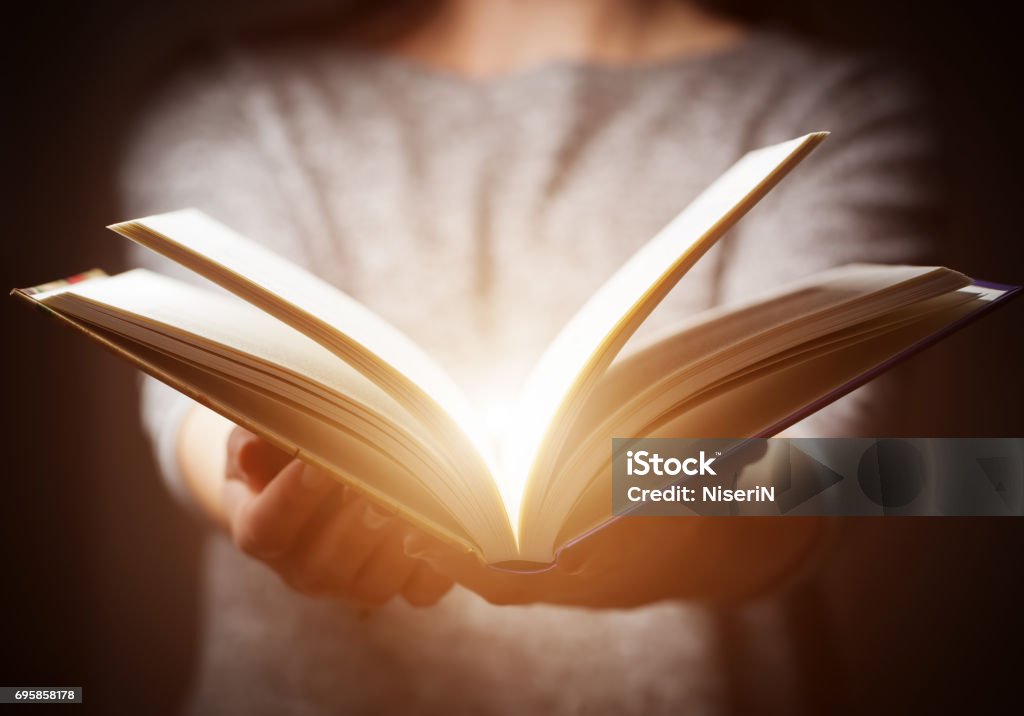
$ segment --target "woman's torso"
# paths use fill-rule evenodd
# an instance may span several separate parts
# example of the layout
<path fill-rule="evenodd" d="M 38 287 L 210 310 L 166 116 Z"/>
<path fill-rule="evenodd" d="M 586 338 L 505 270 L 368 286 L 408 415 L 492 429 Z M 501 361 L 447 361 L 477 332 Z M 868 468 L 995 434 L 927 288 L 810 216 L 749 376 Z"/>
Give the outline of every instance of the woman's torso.
<path fill-rule="evenodd" d="M 741 46 L 713 56 L 638 68 L 605 68 L 562 63 L 479 84 L 368 52 L 313 45 L 235 53 L 214 71 L 184 82 L 155 107 L 125 176 L 131 211 L 152 212 L 192 204 L 304 264 L 394 323 L 433 355 L 482 407 L 509 396 L 561 325 L 617 267 L 747 149 L 826 127 L 818 104 L 852 72 L 844 59 L 764 31 Z M 242 556 L 219 535 L 206 548 L 203 635 L 194 707 L 254 713 L 312 713 L 324 710 L 503 713 L 601 711 L 644 714 L 713 711 L 722 687 L 712 618 L 700 609 L 673 602 L 629 611 L 596 612 L 543 606 L 497 608 L 458 588 L 437 607 L 421 611 L 396 603 L 369 614 L 292 594 L 269 569 Z M 807 253 L 784 196 L 758 213 L 698 264 L 650 320 L 654 327 L 845 258 L 843 242 Z M 767 639 L 765 681 L 783 685 L 789 677 L 784 638 Z M 753 618 L 770 634 L 773 610 L 768 604 Z M 755 240 L 770 248 L 745 248 Z"/>

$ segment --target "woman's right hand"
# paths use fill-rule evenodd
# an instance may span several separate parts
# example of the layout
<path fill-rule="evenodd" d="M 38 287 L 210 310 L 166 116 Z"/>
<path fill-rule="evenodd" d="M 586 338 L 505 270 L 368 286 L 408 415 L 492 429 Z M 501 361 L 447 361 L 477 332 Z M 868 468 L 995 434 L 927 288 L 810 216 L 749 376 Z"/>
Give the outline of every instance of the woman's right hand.
<path fill-rule="evenodd" d="M 360 605 L 381 605 L 397 595 L 414 605 L 432 605 L 448 592 L 455 580 L 495 604 L 524 604 L 542 602 L 578 606 L 624 608 L 666 599 L 733 601 L 766 589 L 797 567 L 821 536 L 821 520 L 810 518 L 627 517 L 563 552 L 553 569 L 529 575 L 484 567 L 475 556 L 451 547 L 370 504 L 368 500 L 319 469 L 291 457 L 250 432 L 236 426 L 228 437 L 220 513 L 238 549 L 271 567 L 293 590 L 306 595 L 333 598 Z"/>
<path fill-rule="evenodd" d="M 431 540 L 398 518 L 384 514 L 355 491 L 340 484 L 326 472 L 293 458 L 245 429 L 235 427 L 228 438 L 226 472 L 222 495 L 223 512 L 229 533 L 239 550 L 271 567 L 294 590 L 305 595 L 334 598 L 357 605 L 380 605 L 399 595 L 413 605 L 423 606 L 435 604 L 452 587 L 452 580 L 438 573 L 425 561 L 407 556 L 406 543 L 411 540 Z"/>

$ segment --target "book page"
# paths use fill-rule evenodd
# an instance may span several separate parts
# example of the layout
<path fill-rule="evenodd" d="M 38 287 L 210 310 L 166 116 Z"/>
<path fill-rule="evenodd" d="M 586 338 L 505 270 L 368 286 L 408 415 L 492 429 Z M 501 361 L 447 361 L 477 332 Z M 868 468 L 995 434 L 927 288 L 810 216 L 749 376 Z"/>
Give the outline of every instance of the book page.
<path fill-rule="evenodd" d="M 385 392 L 318 343 L 243 301 L 138 268 L 115 276 L 83 281 L 33 295 L 33 299 L 55 311 L 128 339 L 175 361 L 175 375 L 191 375 L 190 383 L 198 389 L 219 384 L 218 394 L 235 405 L 261 405 L 259 414 L 246 413 L 247 419 L 278 435 L 287 435 L 289 443 L 308 455 L 315 455 L 334 472 L 350 480 L 357 476 L 359 484 L 407 514 L 418 512 L 425 503 L 432 507 L 413 521 L 438 523 L 438 504 L 447 514 L 446 523 L 458 522 L 460 534 L 471 538 L 481 553 L 508 559 L 515 547 L 509 530 L 496 530 L 493 515 L 486 514 L 456 477 L 455 470 L 420 423 Z M 370 463 L 344 459 L 345 453 L 329 443 L 331 434 L 340 446 L 344 436 L 359 442 L 361 451 L 380 454 L 385 472 L 367 470 Z"/>
<path fill-rule="evenodd" d="M 639 345 L 629 347 L 601 377 L 574 423 L 559 461 L 568 453 L 579 450 L 582 442 L 602 423 L 621 421 L 623 413 L 641 410 L 662 398 L 667 388 L 663 381 L 691 376 L 705 386 L 714 374 L 734 376 L 737 369 L 780 354 L 795 346 L 805 346 L 817 338 L 879 317 L 890 316 L 898 309 L 920 301 L 948 294 L 968 285 L 971 279 L 957 272 L 939 267 L 849 264 L 803 278 L 741 303 L 714 308 L 685 319 Z"/>
<path fill-rule="evenodd" d="M 473 540 L 451 516 L 444 506 L 408 478 L 403 466 L 390 460 L 353 434 L 338 430 L 327 424 L 222 377 L 202 370 L 122 336 L 85 322 L 59 310 L 47 307 L 47 313 L 85 335 L 119 357 L 235 423 L 261 436 L 277 447 L 329 472 L 341 474 L 347 483 L 439 538 L 472 550 L 477 548 Z M 14 292 L 18 298 L 40 305 L 31 289 L 21 289 Z M 376 480 L 369 484 L 362 480 L 367 474 L 384 475 L 387 481 Z M 391 496 L 399 491 L 403 496 L 398 502 Z"/>
<path fill-rule="evenodd" d="M 543 490 L 541 483 L 551 476 L 554 458 L 583 396 L 628 338 L 686 272 L 746 212 L 828 135 L 816 133 L 748 153 L 729 169 L 613 275 L 564 328 L 539 361 L 528 382 L 512 423 L 515 427 L 501 451 L 505 498 L 515 525 L 519 525 L 520 505 L 530 500 L 533 490 Z"/>
<path fill-rule="evenodd" d="M 458 476 L 470 496 L 486 504 L 485 510 L 511 531 L 503 502 L 491 476 L 496 472 L 485 433 L 456 385 L 413 341 L 351 297 L 302 268 L 277 255 L 195 209 L 187 209 L 116 224 L 109 228 L 196 272 L 318 342 L 390 394 L 432 432 L 440 449 L 445 450 L 459 467 Z"/>
<path fill-rule="evenodd" d="M 381 389 L 314 341 L 243 301 L 143 269 L 133 269 L 98 281 L 89 280 L 35 296 L 37 300 L 51 307 L 75 312 L 85 302 L 114 311 L 124 317 L 135 317 L 139 323 L 176 331 L 195 342 L 229 347 L 240 354 L 276 366 L 285 367 L 304 377 L 321 384 L 386 417 L 387 421 L 419 429 L 415 420 Z"/>
<path fill-rule="evenodd" d="M 552 545 L 559 529 L 552 518 L 575 510 L 574 506 L 599 467 L 605 464 L 612 437 L 649 436 L 662 417 L 673 414 L 726 385 L 735 385 L 756 374 L 764 374 L 840 351 L 860 351 L 859 344 L 919 320 L 926 312 L 953 311 L 974 298 L 961 290 L 970 279 L 954 271 L 936 267 L 847 265 L 807 277 L 752 300 L 732 306 L 711 309 L 683 321 L 641 345 L 630 346 L 598 380 L 572 426 L 556 463 L 555 476 L 533 506 L 544 518 L 529 514 L 529 539 Z M 753 403 L 721 433 L 677 433 L 691 437 L 743 437 L 745 421 L 764 407 Z"/>
<path fill-rule="evenodd" d="M 791 359 L 755 372 L 690 401 L 682 401 L 676 409 L 663 414 L 634 433 L 613 428 L 616 435 L 636 434 L 646 437 L 771 437 L 808 414 L 839 398 L 886 366 L 985 308 L 988 300 L 972 286 L 919 302 L 915 317 L 814 352 L 802 359 Z M 578 472 L 574 479 L 586 482 L 587 487 L 573 491 L 569 517 L 559 533 L 549 538 L 556 546 L 571 541 L 606 522 L 611 516 L 611 449 L 581 454 L 572 469 Z"/>

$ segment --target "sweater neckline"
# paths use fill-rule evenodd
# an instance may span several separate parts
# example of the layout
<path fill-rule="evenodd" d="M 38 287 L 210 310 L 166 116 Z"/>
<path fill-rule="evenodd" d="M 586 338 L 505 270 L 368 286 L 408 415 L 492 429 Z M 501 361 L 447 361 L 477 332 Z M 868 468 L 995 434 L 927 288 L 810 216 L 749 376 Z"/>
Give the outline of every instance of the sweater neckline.
<path fill-rule="evenodd" d="M 744 39 L 727 47 L 712 51 L 628 64 L 615 64 L 572 59 L 552 60 L 502 74 L 479 78 L 464 75 L 379 49 L 357 44 L 345 44 L 341 52 L 353 62 L 372 65 L 387 73 L 457 89 L 472 91 L 494 90 L 524 85 L 529 86 L 548 78 L 567 77 L 631 81 L 660 75 L 699 71 L 729 64 L 745 56 L 769 39 L 772 31 L 762 28 L 753 28 Z"/>

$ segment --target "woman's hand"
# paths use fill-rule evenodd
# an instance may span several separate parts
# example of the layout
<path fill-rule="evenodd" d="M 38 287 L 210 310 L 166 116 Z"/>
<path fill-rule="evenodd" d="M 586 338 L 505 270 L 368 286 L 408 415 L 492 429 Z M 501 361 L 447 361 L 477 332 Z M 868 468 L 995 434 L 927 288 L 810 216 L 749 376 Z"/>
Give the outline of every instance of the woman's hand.
<path fill-rule="evenodd" d="M 625 517 L 561 552 L 558 563 L 544 572 L 520 573 L 483 566 L 476 557 L 451 547 L 371 505 L 363 496 L 345 487 L 324 472 L 286 454 L 244 429 L 235 428 L 228 439 L 226 472 L 221 503 L 228 529 L 238 549 L 270 566 L 295 590 L 306 595 L 329 597 L 363 605 L 380 605 L 399 595 L 414 605 L 434 605 L 456 581 L 495 604 L 547 603 L 604 608 L 627 608 L 670 598 L 713 601 L 739 601 L 770 589 L 796 571 L 822 537 L 823 521 L 816 518 Z"/>
<path fill-rule="evenodd" d="M 543 571 L 517 573 L 483 566 L 475 557 L 454 551 L 434 540 L 413 536 L 407 542 L 408 553 L 426 560 L 439 570 L 495 604 L 523 604 L 537 602 L 604 608 L 630 608 L 669 598 L 718 603 L 736 603 L 768 593 L 804 573 L 821 551 L 826 535 L 826 519 L 814 517 L 784 517 L 625 516 L 560 551 L 555 565 Z M 767 451 L 764 441 L 756 443 L 735 458 L 731 468 L 765 469 L 761 461 Z"/>
<path fill-rule="evenodd" d="M 334 598 L 361 605 L 380 605 L 399 595 L 413 605 L 425 606 L 435 604 L 452 587 L 452 580 L 436 572 L 426 562 L 406 555 L 405 542 L 418 533 L 404 522 L 372 507 L 364 497 L 345 487 L 324 472 L 289 456 L 243 428 L 235 428 L 228 438 L 226 472 L 222 500 L 228 529 L 238 549 L 270 566 L 293 589 L 305 595 Z M 420 544 L 429 543 L 429 538 L 417 536 Z"/>
<path fill-rule="evenodd" d="M 407 553 L 425 559 L 438 570 L 495 604 L 527 604 L 536 602 L 597 608 L 631 608 L 663 600 L 674 599 L 732 605 L 768 593 L 799 576 L 811 562 L 810 557 L 818 551 L 825 534 L 825 518 L 637 516 L 624 517 L 563 550 L 554 566 L 544 571 L 518 573 L 484 566 L 473 556 L 457 552 L 435 541 L 414 534 L 407 542 Z"/>

